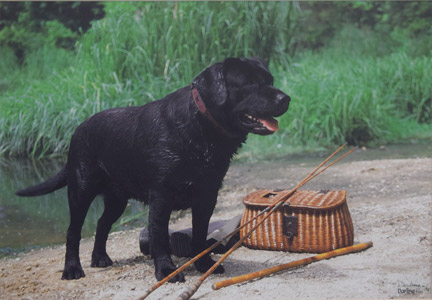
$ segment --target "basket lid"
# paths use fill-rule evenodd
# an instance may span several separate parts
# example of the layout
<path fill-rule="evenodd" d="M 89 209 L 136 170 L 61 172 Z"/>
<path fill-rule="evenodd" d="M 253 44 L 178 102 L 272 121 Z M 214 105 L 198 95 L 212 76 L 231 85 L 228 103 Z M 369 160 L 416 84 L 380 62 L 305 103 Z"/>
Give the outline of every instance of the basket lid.
<path fill-rule="evenodd" d="M 325 210 L 333 208 L 345 203 L 346 199 L 346 191 L 344 190 L 337 191 L 331 190 L 322 190 L 318 191 L 304 190 L 297 190 L 293 195 L 288 198 L 284 205 L 288 205 L 294 208 L 308 208 L 318 210 Z M 242 200 L 245 205 L 261 206 L 266 207 L 273 204 L 281 198 L 281 193 L 288 194 L 286 190 L 259 190 L 249 194 Z"/>

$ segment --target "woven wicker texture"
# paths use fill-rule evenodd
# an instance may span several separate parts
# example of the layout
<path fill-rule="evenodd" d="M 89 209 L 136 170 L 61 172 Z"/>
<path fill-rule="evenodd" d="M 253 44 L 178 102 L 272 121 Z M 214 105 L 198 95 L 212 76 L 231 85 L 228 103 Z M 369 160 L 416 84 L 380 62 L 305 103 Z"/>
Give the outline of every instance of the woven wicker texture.
<path fill-rule="evenodd" d="M 276 211 L 243 242 L 248 247 L 256 249 L 316 253 L 321 253 L 352 245 L 354 236 L 352 222 L 346 201 L 346 191 L 305 191 L 301 190 L 293 194 L 284 205 Z M 267 206 L 273 204 L 279 193 L 283 193 L 287 191 L 260 190 L 246 196 L 243 201 L 246 207 L 241 223 L 242 225 L 257 215 Z M 295 236 L 287 237 L 287 220 L 284 216 L 295 216 L 297 224 Z M 242 238 L 250 229 L 267 214 L 264 214 L 243 228 L 239 233 Z"/>

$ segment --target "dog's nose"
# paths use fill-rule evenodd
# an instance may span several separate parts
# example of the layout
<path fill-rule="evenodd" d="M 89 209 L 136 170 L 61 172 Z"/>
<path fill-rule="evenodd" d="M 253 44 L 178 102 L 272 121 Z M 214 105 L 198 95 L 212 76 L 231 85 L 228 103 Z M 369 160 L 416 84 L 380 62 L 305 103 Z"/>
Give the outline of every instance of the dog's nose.
<path fill-rule="evenodd" d="M 285 105 L 289 104 L 290 100 L 290 97 L 287 95 L 283 93 L 278 93 L 275 100 L 278 105 Z"/>

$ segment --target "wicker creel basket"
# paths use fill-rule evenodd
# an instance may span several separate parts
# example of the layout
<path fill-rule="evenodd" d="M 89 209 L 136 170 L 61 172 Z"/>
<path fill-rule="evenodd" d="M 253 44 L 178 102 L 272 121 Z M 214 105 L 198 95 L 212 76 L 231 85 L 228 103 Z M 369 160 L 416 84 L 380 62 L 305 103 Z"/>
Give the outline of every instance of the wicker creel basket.
<path fill-rule="evenodd" d="M 298 190 L 279 208 L 243 242 L 247 247 L 256 249 L 316 253 L 321 253 L 344 247 L 353 245 L 353 225 L 347 204 L 345 191 L 312 191 Z M 283 190 L 260 190 L 246 196 L 242 202 L 247 206 L 241 220 L 241 225 L 253 218 L 266 207 L 274 203 L 289 191 Z M 268 211 L 240 230 L 240 237 L 244 236 L 268 213 Z"/>

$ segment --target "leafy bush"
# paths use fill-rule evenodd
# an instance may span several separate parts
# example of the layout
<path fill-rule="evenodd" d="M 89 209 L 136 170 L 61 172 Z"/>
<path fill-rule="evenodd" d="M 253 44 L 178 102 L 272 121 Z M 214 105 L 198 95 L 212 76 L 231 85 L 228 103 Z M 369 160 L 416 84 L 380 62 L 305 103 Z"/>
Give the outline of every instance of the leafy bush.
<path fill-rule="evenodd" d="M 68 49 L 73 49 L 75 43 L 78 38 L 80 33 L 87 31 L 90 27 L 90 21 L 104 17 L 103 5 L 96 3 L 82 2 L 2 2 L 0 5 L 0 14 L 2 17 L 0 20 L 0 48 L 8 47 L 12 49 L 20 65 L 25 63 L 27 54 L 40 48 L 54 45 L 60 47 Z"/>
<path fill-rule="evenodd" d="M 413 56 L 429 55 L 432 45 L 432 26 L 432 2 L 428 1 L 339 1 L 334 2 L 322 1 L 299 3 L 301 12 L 295 25 L 299 34 L 294 36 L 294 45 L 298 50 L 307 49 L 316 49 L 327 46 L 333 39 L 346 25 L 363 30 L 372 30 L 378 38 L 383 40 L 379 43 L 381 51 L 386 50 L 382 45 L 387 44 L 387 52 L 391 52 L 394 46 L 407 46 Z M 416 43 L 416 47 L 410 47 L 408 43 Z"/>

